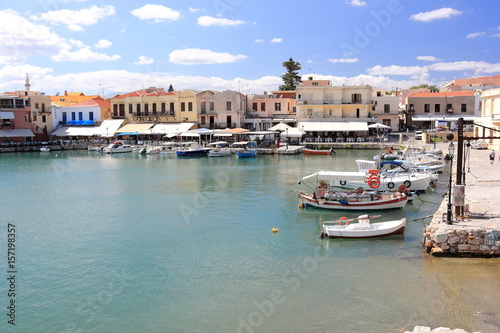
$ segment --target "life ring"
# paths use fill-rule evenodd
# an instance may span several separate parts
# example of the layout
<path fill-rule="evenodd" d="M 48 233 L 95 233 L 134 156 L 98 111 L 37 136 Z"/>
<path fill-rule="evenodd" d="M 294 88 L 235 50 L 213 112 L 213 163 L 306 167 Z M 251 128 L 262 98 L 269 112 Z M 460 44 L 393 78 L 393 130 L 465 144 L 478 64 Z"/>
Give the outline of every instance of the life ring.
<path fill-rule="evenodd" d="M 346 217 L 341 217 L 338 222 L 338 225 L 343 225 L 345 223 L 347 226 L 349 223 L 349 221 L 344 221 L 349 219 Z"/>
<path fill-rule="evenodd" d="M 411 181 L 409 180 L 406 180 L 406 182 L 405 180 L 403 184 L 408 188 L 411 187 Z"/>
<path fill-rule="evenodd" d="M 368 186 L 373 189 L 377 189 L 380 185 L 380 179 L 378 177 L 374 176 L 373 176 L 369 178 L 367 182 L 368 182 Z"/>
<path fill-rule="evenodd" d="M 394 188 L 395 184 L 393 182 L 389 182 L 387 185 L 388 188 L 390 189 Z"/>
<path fill-rule="evenodd" d="M 346 185 L 346 181 L 344 180 L 343 180 L 339 182 L 341 186 L 342 184 L 342 186 Z"/>

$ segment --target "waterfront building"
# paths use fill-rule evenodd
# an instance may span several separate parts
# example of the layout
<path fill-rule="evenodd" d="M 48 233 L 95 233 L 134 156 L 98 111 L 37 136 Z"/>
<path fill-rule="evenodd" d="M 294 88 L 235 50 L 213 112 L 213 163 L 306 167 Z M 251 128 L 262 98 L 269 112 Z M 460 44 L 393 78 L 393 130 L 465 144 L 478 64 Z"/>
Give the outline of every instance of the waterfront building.
<path fill-rule="evenodd" d="M 466 90 L 480 90 L 493 89 L 500 86 L 500 76 L 492 76 L 490 77 L 481 77 L 460 79 L 456 79 L 446 84 L 441 88 L 441 92 L 459 91 Z"/>
<path fill-rule="evenodd" d="M 248 97 L 247 104 L 247 111 L 245 114 L 244 127 L 253 130 L 260 131 L 264 131 L 277 124 L 283 122 L 293 127 L 296 126 L 296 91 L 273 91 L 270 93 L 265 92 L 262 94 L 253 94 Z"/>
<path fill-rule="evenodd" d="M 328 132 L 368 132 L 367 123 L 373 121 L 373 109 L 374 105 L 372 97 L 372 87 L 368 85 L 350 86 L 332 86 L 330 80 L 315 80 L 311 77 L 307 80 L 302 82 L 297 88 L 297 100 L 296 102 L 298 127 L 315 136 L 323 136 L 329 134 Z"/>
<path fill-rule="evenodd" d="M 480 116 L 481 93 L 473 91 L 454 91 L 452 92 L 416 93 L 409 96 L 406 108 L 407 113 L 410 117 L 408 125 L 420 128 L 429 129 L 434 129 L 438 127 L 447 128 L 452 130 L 456 129 L 456 123 L 459 118 L 464 118 L 465 123 L 472 124 L 475 119 Z"/>
<path fill-rule="evenodd" d="M 16 96 L 14 93 L 5 93 L 0 95 L 0 134 L 2 143 L 11 141 L 16 142 L 24 142 L 31 141 L 34 136 L 34 127 L 31 121 L 31 111 L 29 98 Z"/>
<path fill-rule="evenodd" d="M 372 97 L 374 105 L 373 116 L 377 123 L 380 123 L 390 127 L 392 131 L 398 131 L 400 127 L 400 113 L 399 109 L 400 101 L 400 97 L 396 95 L 387 95 L 385 90 L 373 88 Z"/>
<path fill-rule="evenodd" d="M 483 132 L 485 136 L 500 136 L 498 131 L 500 131 L 500 88 L 485 90 L 482 95 L 482 110 L 481 117 L 475 118 L 475 123 L 489 128 L 483 130 L 483 128 L 478 126 L 474 126 L 474 136 L 483 136 Z M 487 139 L 488 145 L 489 143 L 489 148 L 498 151 L 500 148 L 500 140 Z"/>
<path fill-rule="evenodd" d="M 203 128 L 216 129 L 235 128 L 242 127 L 245 111 L 246 113 L 246 96 L 237 91 L 229 90 L 225 90 L 221 92 L 212 90 L 206 90 L 200 92 L 196 95 L 197 99 L 198 115 L 198 125 Z"/>

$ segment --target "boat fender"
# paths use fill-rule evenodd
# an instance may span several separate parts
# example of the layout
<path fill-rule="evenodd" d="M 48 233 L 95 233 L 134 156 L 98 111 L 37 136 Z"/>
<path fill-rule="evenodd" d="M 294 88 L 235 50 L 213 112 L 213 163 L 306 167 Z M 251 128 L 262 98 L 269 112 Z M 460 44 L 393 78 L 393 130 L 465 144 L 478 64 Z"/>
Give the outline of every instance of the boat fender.
<path fill-rule="evenodd" d="M 368 180 L 368 186 L 373 189 L 377 189 L 380 185 L 380 179 L 376 176 L 371 176 Z"/>
<path fill-rule="evenodd" d="M 398 192 L 403 193 L 407 190 L 407 187 L 406 186 L 402 184 L 402 186 L 401 184 L 398 188 Z"/>
<path fill-rule="evenodd" d="M 273 228 L 272 231 L 273 233 L 277 233 L 279 230 L 277 228 Z"/>
<path fill-rule="evenodd" d="M 389 182 L 387 185 L 388 188 L 390 189 L 394 188 L 395 184 L 393 182 Z"/>
<path fill-rule="evenodd" d="M 343 205 L 348 205 L 349 204 L 348 201 L 343 200 L 339 200 L 339 202 Z"/>
<path fill-rule="evenodd" d="M 408 188 L 411 187 L 411 181 L 410 180 L 406 180 L 403 184 Z"/>
<path fill-rule="evenodd" d="M 345 184 L 346 186 L 346 181 L 342 180 L 340 181 L 340 185 L 344 186 Z"/>

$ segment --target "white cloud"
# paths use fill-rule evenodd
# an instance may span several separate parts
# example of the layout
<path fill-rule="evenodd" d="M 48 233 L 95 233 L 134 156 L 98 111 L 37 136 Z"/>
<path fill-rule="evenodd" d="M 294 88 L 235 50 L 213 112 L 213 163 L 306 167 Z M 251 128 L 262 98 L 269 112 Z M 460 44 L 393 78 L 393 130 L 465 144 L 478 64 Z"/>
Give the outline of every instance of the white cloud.
<path fill-rule="evenodd" d="M 205 26 L 234 26 L 242 24 L 246 23 L 244 22 L 246 21 L 236 20 L 231 20 L 223 18 L 218 18 L 207 16 L 200 16 L 197 21 L 198 25 Z"/>
<path fill-rule="evenodd" d="M 189 11 L 193 13 L 201 11 L 202 11 L 205 9 L 197 8 L 190 7 L 189 10 Z"/>
<path fill-rule="evenodd" d="M 448 62 L 436 63 L 429 66 L 430 69 L 436 71 L 466 71 L 473 70 L 475 75 L 487 74 L 496 73 L 500 72 L 500 63 L 493 64 L 482 61 L 461 61 L 459 62 Z"/>
<path fill-rule="evenodd" d="M 117 55 L 110 56 L 106 54 L 100 53 L 96 53 L 87 48 L 83 48 L 79 50 L 74 52 L 66 50 L 61 51 L 60 53 L 51 57 L 52 60 L 60 62 L 67 61 L 89 62 L 100 61 L 115 61 L 121 59 L 121 56 Z"/>
<path fill-rule="evenodd" d="M 366 1 L 358 0 L 349 0 L 345 3 L 355 6 L 366 6 L 367 4 L 367 2 Z"/>
<path fill-rule="evenodd" d="M 332 63 L 354 63 L 359 62 L 359 59 L 355 58 L 342 58 L 338 59 L 328 59 L 326 60 Z"/>
<path fill-rule="evenodd" d="M 383 67 L 379 65 L 367 69 L 367 71 L 370 75 L 420 75 L 428 71 L 426 67 L 412 66 L 400 66 L 394 65 Z"/>
<path fill-rule="evenodd" d="M 191 48 L 193 49 L 189 49 L 175 50 L 169 54 L 169 61 L 173 63 L 180 64 L 188 65 L 207 64 L 212 64 L 229 63 L 248 58 L 244 55 L 234 55 L 227 53 L 222 53 L 216 52 L 206 49 Z"/>
<path fill-rule="evenodd" d="M 269 42 L 274 43 L 282 43 L 283 41 L 283 39 L 281 38 L 274 38 Z"/>
<path fill-rule="evenodd" d="M 265 40 L 261 39 L 256 39 L 255 42 L 257 43 L 261 43 Z"/>
<path fill-rule="evenodd" d="M 2 50 L 0 58 L 0 63 L 5 64 L 23 64 L 27 57 L 45 55 L 54 55 L 64 50 L 72 47 L 67 41 L 56 34 L 47 26 L 34 24 L 20 16 L 17 12 L 10 10 L 0 10 L 0 45 L 2 45 Z"/>
<path fill-rule="evenodd" d="M 418 56 L 417 55 L 416 60 L 425 61 L 430 61 L 430 62 L 434 61 L 438 61 L 443 60 L 433 56 Z"/>
<path fill-rule="evenodd" d="M 161 5 L 148 4 L 140 8 L 132 10 L 131 14 L 137 17 L 142 20 L 153 20 L 154 22 L 173 21 L 180 19 L 181 15 L 178 11 L 172 9 Z"/>
<path fill-rule="evenodd" d="M 97 48 L 107 48 L 111 46 L 113 44 L 109 41 L 104 39 L 102 39 L 98 41 L 99 42 L 95 44 L 96 49 Z"/>
<path fill-rule="evenodd" d="M 145 65 L 154 63 L 154 59 L 153 58 L 149 58 L 145 56 L 141 56 L 137 59 L 139 60 L 133 64 L 140 65 Z"/>
<path fill-rule="evenodd" d="M 500 37 L 500 33 L 496 34 L 493 34 L 492 37 Z"/>
<path fill-rule="evenodd" d="M 115 14 L 115 8 L 109 5 L 102 7 L 98 7 L 94 5 L 89 8 L 78 10 L 74 10 L 64 9 L 46 12 L 39 15 L 34 15 L 30 16 L 31 20 L 41 21 L 41 20 L 55 24 L 61 23 L 67 25 L 68 28 L 73 31 L 83 31 L 82 25 L 85 26 L 96 24 L 99 19 Z"/>
<path fill-rule="evenodd" d="M 477 33 L 472 33 L 466 36 L 466 38 L 475 38 L 481 36 L 485 34 L 484 32 L 475 32 Z"/>
<path fill-rule="evenodd" d="M 442 9 L 432 10 L 434 11 L 423 12 L 416 14 L 411 15 L 410 20 L 420 21 L 425 22 L 430 22 L 436 20 L 449 18 L 456 15 L 461 15 L 463 11 L 459 11 L 452 8 L 440 8 Z"/>

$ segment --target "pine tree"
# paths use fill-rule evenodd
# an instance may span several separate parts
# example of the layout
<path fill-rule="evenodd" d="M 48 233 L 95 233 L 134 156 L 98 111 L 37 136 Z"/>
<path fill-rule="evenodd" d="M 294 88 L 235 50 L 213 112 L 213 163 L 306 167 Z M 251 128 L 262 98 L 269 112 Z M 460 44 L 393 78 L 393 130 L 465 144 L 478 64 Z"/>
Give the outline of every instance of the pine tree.
<path fill-rule="evenodd" d="M 302 69 L 300 63 L 296 62 L 290 57 L 289 61 L 283 62 L 282 66 L 286 68 L 287 72 L 281 76 L 284 84 L 279 86 L 279 91 L 295 90 L 297 85 L 302 82 L 300 77 L 298 71 Z"/>
<path fill-rule="evenodd" d="M 168 89 L 168 92 L 173 92 L 174 90 L 173 86 L 172 85 L 171 83 Z"/>

